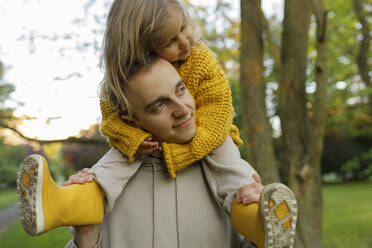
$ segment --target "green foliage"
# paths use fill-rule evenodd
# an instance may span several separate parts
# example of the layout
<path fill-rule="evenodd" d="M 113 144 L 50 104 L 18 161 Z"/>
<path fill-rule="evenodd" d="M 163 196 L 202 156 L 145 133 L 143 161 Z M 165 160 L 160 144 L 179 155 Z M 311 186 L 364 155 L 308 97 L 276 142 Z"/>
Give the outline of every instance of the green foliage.
<path fill-rule="evenodd" d="M 349 173 L 351 174 L 352 178 L 361 179 L 372 179 L 372 148 L 370 147 L 369 146 L 369 150 L 365 149 L 359 154 L 348 161 L 342 166 L 342 169 L 348 170 L 349 168 Z"/>
<path fill-rule="evenodd" d="M 9 98 L 9 96 L 14 90 L 14 86 L 10 84 L 2 83 L 0 85 L 0 103 L 2 103 Z"/>
<path fill-rule="evenodd" d="M 333 0 L 326 0 L 326 7 L 329 11 L 328 17 L 329 51 L 329 88 L 328 92 L 329 96 L 329 113 L 331 117 L 336 114 L 338 118 L 342 121 L 343 119 L 342 115 L 358 115 L 370 113 L 371 108 L 364 106 L 366 103 L 363 97 L 371 93 L 371 89 L 366 88 L 361 80 L 356 62 L 356 59 L 359 51 L 361 35 L 361 26 L 354 11 L 353 1 Z M 372 57 L 372 51 L 370 48 L 368 57 Z M 348 106 L 354 106 L 352 109 Z M 346 113 L 350 111 L 354 113 Z"/>
<path fill-rule="evenodd" d="M 343 173 L 350 174 L 354 174 L 352 173 L 360 168 L 359 162 L 357 158 L 352 158 L 342 165 L 341 170 Z"/>
<path fill-rule="evenodd" d="M 363 168 L 362 173 L 364 177 L 369 177 L 367 178 L 372 179 L 372 146 L 367 152 L 362 155 L 362 160 L 367 162 L 365 168 Z"/>
<path fill-rule="evenodd" d="M 234 111 L 234 117 L 233 121 L 234 125 L 236 125 L 240 131 L 240 135 L 243 140 L 244 140 L 243 133 L 242 134 L 243 126 L 243 115 L 241 97 L 240 91 L 240 87 L 239 83 L 237 79 L 233 77 L 230 77 L 230 85 L 232 94 Z M 249 156 L 247 148 L 244 144 L 239 147 L 239 150 L 243 159 L 249 161 Z"/>
<path fill-rule="evenodd" d="M 1 61 L 0 62 L 0 81 L 2 79 L 4 72 L 4 67 Z"/>
<path fill-rule="evenodd" d="M 14 162 L 4 158 L 0 160 L 0 188 L 8 187 L 10 186 L 14 186 L 16 181 L 16 177 L 18 169 L 17 165 L 11 162 Z"/>
<path fill-rule="evenodd" d="M 0 60 L 0 129 L 7 125 L 9 123 L 13 121 L 17 121 L 17 118 L 14 117 L 13 114 L 14 109 L 7 107 L 6 108 L 5 102 L 9 99 L 11 94 L 15 89 L 15 87 L 11 84 L 7 83 L 2 80 L 4 73 L 4 68 L 2 63 Z M 0 139 L 1 141 L 1 137 L 0 135 Z"/>
<path fill-rule="evenodd" d="M 335 0 L 325 0 L 325 8 L 328 12 L 328 83 L 327 88 L 328 98 L 327 105 L 328 109 L 327 114 L 324 152 L 322 160 L 322 173 L 336 172 L 340 176 L 348 174 L 356 178 L 367 178 L 370 174 L 370 159 L 365 159 L 372 144 L 372 107 L 365 101 L 372 93 L 372 89 L 365 86 L 361 79 L 356 61 L 359 50 L 359 43 L 361 39 L 361 26 L 354 11 L 353 1 Z M 191 17 L 195 23 L 195 27 L 202 33 L 202 40 L 216 53 L 217 59 L 221 65 L 231 85 L 235 114 L 234 123 L 242 130 L 243 125 L 241 104 L 239 84 L 239 67 L 240 19 L 231 17 L 232 4 L 228 0 L 217 0 L 215 9 L 193 5 L 188 1 Z M 269 118 L 277 115 L 277 101 L 280 61 L 280 44 L 282 37 L 282 21 L 277 16 L 273 16 L 268 19 L 268 32 L 263 31 L 264 59 L 266 90 L 266 101 Z M 311 103 L 314 99 L 314 93 L 316 89 L 314 65 L 317 56 L 315 35 L 316 31 L 316 20 L 312 17 L 308 54 L 307 79 L 307 100 Z M 279 165 L 283 163 L 281 155 L 283 147 L 278 139 L 275 143 L 275 149 Z M 372 58 L 372 52 L 370 48 L 368 57 Z M 308 104 L 310 112 L 312 104 Z M 242 147 L 241 152 L 247 152 Z M 364 1 L 365 6 L 368 1 Z"/>
<path fill-rule="evenodd" d="M 0 188 L 12 186 L 14 187 L 16 182 L 16 175 L 20 164 L 27 153 L 28 147 L 26 146 L 13 146 L 4 144 L 0 139 Z"/>
<path fill-rule="evenodd" d="M 336 108 L 329 110 L 326 127 L 323 156 L 322 161 L 323 166 L 322 169 L 323 173 L 335 172 L 345 178 L 363 179 L 372 176 L 370 168 L 371 160 L 370 152 L 372 141 L 372 117 L 367 114 L 369 110 L 368 105 L 355 105 L 351 106 L 345 105 L 341 105 Z"/>
<path fill-rule="evenodd" d="M 359 32 L 357 28 L 358 22 L 357 18 L 353 10 L 353 5 L 352 1 L 332 0 L 325 1 L 326 9 L 329 10 L 328 18 L 329 50 L 329 74 L 333 82 L 345 81 L 345 79 L 350 80 L 352 76 L 358 73 L 356 65 L 356 57 L 359 45 L 358 43 L 357 36 Z"/>
<path fill-rule="evenodd" d="M 9 97 L 11 93 L 15 90 L 14 86 L 8 83 L 3 82 L 2 80 L 4 73 L 4 67 L 2 62 L 0 60 L 0 120 L 1 122 L 2 112 L 2 111 L 7 110 L 4 105 L 4 103 Z"/>
<path fill-rule="evenodd" d="M 89 168 L 92 166 L 108 151 L 109 147 L 106 143 L 100 144 L 87 144 L 74 143 L 70 144 L 66 144 L 62 147 L 61 154 L 63 162 L 66 165 L 63 169 L 65 175 L 75 174 L 75 172 L 84 168 Z M 87 130 L 83 130 L 80 132 L 80 136 L 86 138 L 104 139 L 100 132 L 98 124 L 92 126 Z"/>
<path fill-rule="evenodd" d="M 326 125 L 323 156 L 322 161 L 322 173 L 335 172 L 344 178 L 363 179 L 371 176 L 371 160 L 368 156 L 372 141 L 372 129 L 370 128 L 372 124 L 372 106 L 366 101 L 366 97 L 372 93 L 372 89 L 368 88 L 362 81 L 355 61 L 359 51 L 359 44 L 361 36 L 361 26 L 354 11 L 353 1 L 331 0 L 325 1 L 328 12 L 329 55 L 328 106 L 328 116 L 326 121 Z M 368 52 L 372 58 L 371 48 Z"/>
<path fill-rule="evenodd" d="M 0 123 L 3 123 L 9 121 L 13 119 L 13 114 L 12 116 L 13 109 L 9 108 L 7 108 L 4 104 L 5 101 L 9 99 L 10 95 L 15 89 L 13 85 L 6 83 L 1 80 L 3 75 L 3 66 L 0 60 Z"/>
<path fill-rule="evenodd" d="M 190 1 L 185 1 L 189 8 L 190 17 L 195 25 L 193 25 L 194 31 L 201 39 L 204 42 L 211 48 L 216 55 L 219 63 L 227 76 L 230 80 L 230 76 L 236 77 L 239 69 L 239 55 L 240 27 L 240 20 L 236 18 L 232 18 L 230 13 L 232 9 L 231 2 L 226 0 L 217 0 L 215 9 L 198 6 L 191 4 Z"/>

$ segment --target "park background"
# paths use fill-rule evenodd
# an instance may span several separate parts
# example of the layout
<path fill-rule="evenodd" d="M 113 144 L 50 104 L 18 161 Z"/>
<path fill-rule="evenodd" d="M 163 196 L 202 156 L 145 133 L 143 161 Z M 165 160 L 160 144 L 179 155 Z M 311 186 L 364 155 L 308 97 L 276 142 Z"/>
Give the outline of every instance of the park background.
<path fill-rule="evenodd" d="M 371 52 L 369 48 L 371 36 L 372 4 L 365 0 L 261 0 L 238 0 L 188 1 L 184 2 L 193 21 L 192 28 L 214 52 L 231 85 L 235 112 L 234 123 L 240 128 L 245 144 L 239 148 L 243 156 L 258 170 L 264 182 L 282 181 L 292 188 L 299 202 L 300 215 L 297 232 L 296 247 L 337 247 L 372 248 L 372 121 Z M 59 182 L 83 167 L 90 167 L 109 149 L 99 130 L 99 110 L 97 88 L 102 78 L 99 62 L 106 17 L 112 0 L 68 0 L 64 1 L 38 0 L 0 0 L 0 25 L 2 32 L 0 40 L 0 217 L 8 216 L 7 225 L 0 225 L 0 247 L 62 247 L 71 237 L 67 228 L 61 228 L 36 238 L 25 234 L 18 220 L 9 218 L 16 202 L 15 179 L 20 162 L 30 153 L 40 153 L 47 157 L 53 177 Z"/>

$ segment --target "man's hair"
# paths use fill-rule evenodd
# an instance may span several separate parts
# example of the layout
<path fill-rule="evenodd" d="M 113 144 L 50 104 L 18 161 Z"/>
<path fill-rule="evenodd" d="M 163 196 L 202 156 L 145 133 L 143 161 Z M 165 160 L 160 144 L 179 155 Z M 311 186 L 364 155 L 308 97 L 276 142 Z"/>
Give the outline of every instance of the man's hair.
<path fill-rule="evenodd" d="M 100 92 L 100 97 L 109 97 L 110 99 L 121 112 L 127 111 L 127 101 L 125 97 L 124 90 L 125 85 L 133 74 L 138 73 L 142 68 L 149 64 L 154 63 L 154 59 L 157 55 L 155 50 L 162 41 L 161 32 L 167 24 L 166 22 L 170 11 L 178 10 L 183 15 L 187 16 L 183 8 L 177 0 L 116 0 L 111 7 L 107 21 L 103 47 L 103 55 L 101 61 L 101 66 L 104 72 L 104 77 L 101 83 Z"/>
<path fill-rule="evenodd" d="M 150 70 L 152 66 L 156 64 L 161 58 L 158 56 L 150 56 L 147 60 L 147 64 L 139 66 L 133 66 L 129 74 L 128 75 L 128 81 L 125 82 L 119 90 L 121 92 L 117 92 L 117 94 L 121 94 L 121 99 L 123 102 L 120 108 L 122 114 L 126 115 L 131 118 L 135 118 L 134 113 L 126 95 L 126 91 L 125 89 L 128 85 L 128 84 L 133 77 L 140 73 L 145 73 Z M 116 99 L 115 95 L 108 95 L 107 97 L 111 99 Z M 112 91 L 117 91 L 114 87 Z M 114 102 L 117 106 L 119 104 L 115 102 Z"/>

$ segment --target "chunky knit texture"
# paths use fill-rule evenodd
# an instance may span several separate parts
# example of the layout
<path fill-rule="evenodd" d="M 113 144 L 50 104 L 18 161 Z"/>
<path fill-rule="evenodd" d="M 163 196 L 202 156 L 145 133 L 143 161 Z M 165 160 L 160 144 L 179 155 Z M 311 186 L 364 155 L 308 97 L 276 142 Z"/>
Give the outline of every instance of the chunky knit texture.
<path fill-rule="evenodd" d="M 100 106 L 102 114 L 101 128 L 102 132 L 108 139 L 110 146 L 114 147 L 121 151 L 125 155 L 126 155 L 131 162 L 133 162 L 135 154 L 139 146 L 146 138 L 152 135 L 137 127 L 134 127 L 126 123 L 121 120 L 119 111 L 110 100 L 101 98 L 100 102 Z"/>
<path fill-rule="evenodd" d="M 197 130 L 195 135 L 191 142 L 186 144 L 162 143 L 165 158 L 169 173 L 172 177 L 176 177 L 176 173 L 192 163 L 201 159 L 210 153 L 223 143 L 227 136 L 231 135 L 236 145 L 242 144 L 237 126 L 232 125 L 233 115 L 232 99 L 229 85 L 218 63 L 213 54 L 203 43 L 193 47 L 189 58 L 183 63 L 175 66 L 180 75 L 194 99 L 196 107 L 196 122 Z M 145 139 L 152 135 L 139 128 L 136 128 L 125 123 L 121 120 L 119 112 L 110 101 L 101 99 L 100 103 L 102 114 L 102 118 L 101 129 L 104 135 L 107 136 L 110 144 L 118 149 L 132 161 L 139 146 Z"/>

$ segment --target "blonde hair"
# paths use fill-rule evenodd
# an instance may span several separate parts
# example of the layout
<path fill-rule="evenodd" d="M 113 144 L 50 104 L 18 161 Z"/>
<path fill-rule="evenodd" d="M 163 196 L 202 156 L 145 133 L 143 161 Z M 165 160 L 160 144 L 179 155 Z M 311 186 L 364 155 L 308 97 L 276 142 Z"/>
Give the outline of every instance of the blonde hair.
<path fill-rule="evenodd" d="M 187 16 L 184 9 L 177 0 L 116 0 L 111 7 L 107 21 L 103 47 L 103 56 L 101 61 L 101 65 L 104 70 L 104 77 L 101 83 L 101 98 L 108 98 L 119 108 L 122 113 L 127 113 L 128 102 L 124 93 L 124 86 L 128 81 L 131 76 L 141 70 L 141 68 L 150 63 L 153 59 L 152 57 L 157 56 L 156 52 L 156 48 L 161 40 L 161 31 L 166 24 L 169 8 L 173 7 L 181 11 L 181 13 Z"/>

